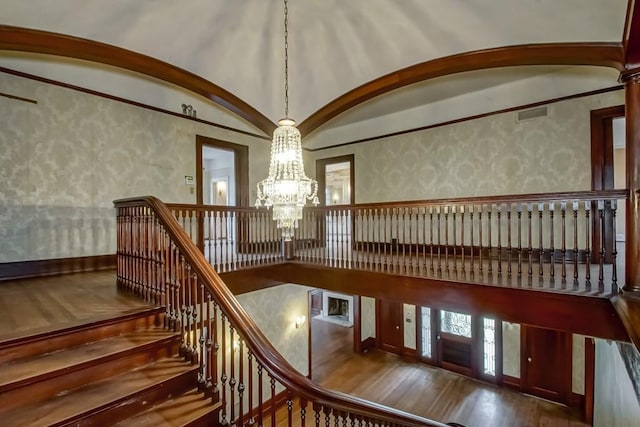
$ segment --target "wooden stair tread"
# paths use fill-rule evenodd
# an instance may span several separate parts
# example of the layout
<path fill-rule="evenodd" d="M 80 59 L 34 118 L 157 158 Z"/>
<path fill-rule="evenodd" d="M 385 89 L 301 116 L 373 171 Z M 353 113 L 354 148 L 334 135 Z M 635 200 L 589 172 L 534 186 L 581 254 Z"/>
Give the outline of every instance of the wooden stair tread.
<path fill-rule="evenodd" d="M 115 426 L 122 427 L 132 426 L 141 427 L 152 427 L 169 426 L 173 427 L 184 426 L 199 419 L 215 412 L 222 406 L 218 403 L 213 405 L 210 399 L 196 389 L 190 391 L 165 402 L 152 408 L 148 411 L 122 421 Z"/>
<path fill-rule="evenodd" d="M 78 416 L 92 410 L 127 398 L 147 388 L 156 387 L 165 380 L 190 372 L 195 372 L 198 368 L 176 357 L 162 359 L 138 369 L 95 383 L 87 385 L 43 402 L 38 402 L 8 411 L 2 415 L 3 425 L 21 426 L 34 425 L 49 425 Z"/>
<path fill-rule="evenodd" d="M 108 338 L 61 350 L 21 359 L 1 365 L 0 374 L 0 392 L 33 382 L 39 378 L 55 376 L 57 372 L 67 372 L 81 368 L 102 359 L 114 357 L 121 353 L 138 349 L 143 346 L 170 340 L 177 335 L 159 328 L 141 331 Z"/>

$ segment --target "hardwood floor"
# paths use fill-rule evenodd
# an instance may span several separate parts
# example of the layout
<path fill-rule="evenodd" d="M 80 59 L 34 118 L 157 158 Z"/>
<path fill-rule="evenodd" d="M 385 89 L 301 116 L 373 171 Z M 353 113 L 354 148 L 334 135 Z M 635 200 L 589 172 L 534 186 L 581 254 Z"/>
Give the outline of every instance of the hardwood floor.
<path fill-rule="evenodd" d="M 109 318 L 118 313 L 125 313 L 141 307 L 148 307 L 150 305 L 137 298 L 117 290 L 115 269 L 96 272 L 71 274 L 41 278 L 14 280 L 0 283 L 0 341 L 33 333 L 38 333 L 78 324 L 89 319 Z"/>
<path fill-rule="evenodd" d="M 479 381 L 421 363 L 414 363 L 397 356 L 377 350 L 362 354 L 352 353 L 353 330 L 316 319 L 312 319 L 312 377 L 314 381 L 329 389 L 346 393 L 392 407 L 442 422 L 456 422 L 469 427 L 519 426 L 524 427 L 571 427 L 586 426 L 576 410 Z"/>

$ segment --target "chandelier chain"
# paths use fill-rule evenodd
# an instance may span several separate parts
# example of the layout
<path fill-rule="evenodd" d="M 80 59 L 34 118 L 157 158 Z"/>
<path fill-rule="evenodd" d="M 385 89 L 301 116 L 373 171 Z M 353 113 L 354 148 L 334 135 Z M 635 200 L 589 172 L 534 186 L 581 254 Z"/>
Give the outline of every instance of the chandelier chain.
<path fill-rule="evenodd" d="M 285 117 L 288 118 L 288 106 L 289 102 L 288 95 L 288 0 L 284 0 L 284 47 L 285 69 Z"/>

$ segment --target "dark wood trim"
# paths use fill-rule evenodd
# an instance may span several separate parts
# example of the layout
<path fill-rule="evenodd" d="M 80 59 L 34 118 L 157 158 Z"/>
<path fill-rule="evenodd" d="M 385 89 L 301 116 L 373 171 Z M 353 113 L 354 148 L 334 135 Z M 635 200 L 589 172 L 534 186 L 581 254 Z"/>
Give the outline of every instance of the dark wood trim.
<path fill-rule="evenodd" d="M 362 353 L 365 353 L 369 351 L 377 348 L 377 344 L 376 339 L 375 337 L 367 337 L 365 340 L 361 341 L 360 348 Z"/>
<path fill-rule="evenodd" d="M 35 104 L 39 103 L 35 100 L 30 99 L 5 93 L 0 92 L 0 97 L 2 97 L 17 100 Z"/>
<path fill-rule="evenodd" d="M 625 116 L 625 105 L 619 105 L 590 111 L 591 139 L 591 164 L 592 190 L 609 190 L 614 188 L 613 161 L 612 120 L 615 118 Z"/>
<path fill-rule="evenodd" d="M 276 127 L 274 123 L 256 109 L 228 91 L 193 73 L 149 56 L 111 45 L 87 39 L 51 32 L 4 25 L 0 25 L 0 50 L 18 51 L 67 57 L 104 64 L 124 69 L 155 78 L 179 86 L 214 102 L 224 108 L 234 113 L 255 126 L 266 134 L 271 134 Z"/>
<path fill-rule="evenodd" d="M 584 392 L 585 392 L 584 399 L 584 419 L 589 425 L 593 425 L 594 405 L 595 372 L 595 342 L 593 338 L 589 337 L 585 337 L 585 375 Z"/>
<path fill-rule="evenodd" d="M 318 197 L 321 206 L 326 206 L 326 184 L 325 180 L 326 174 L 326 167 L 332 164 L 348 162 L 350 165 L 350 204 L 355 204 L 355 154 L 347 154 L 349 155 L 337 156 L 329 158 L 317 159 L 316 162 L 316 179 L 318 183 Z"/>
<path fill-rule="evenodd" d="M 353 342 L 353 350 L 356 354 L 362 352 L 361 343 L 361 315 L 360 311 L 361 303 L 361 297 L 358 295 L 352 295 L 353 306 L 354 304 L 353 311 L 354 316 L 353 319 Z"/>
<path fill-rule="evenodd" d="M 628 292 L 624 292 L 623 294 L 614 296 L 611 299 L 612 304 L 627 332 L 632 342 L 640 349 L 640 295 Z"/>
<path fill-rule="evenodd" d="M 625 231 L 626 235 L 625 250 L 625 277 L 623 290 L 631 292 L 640 292 L 640 266 L 638 262 L 640 255 L 640 69 L 636 69 L 636 73 L 625 78 L 625 103 L 626 109 L 625 113 L 626 125 L 626 183 L 629 190 L 629 198 L 626 205 L 626 216 Z"/>
<path fill-rule="evenodd" d="M 297 262 L 272 266 L 261 270 L 262 279 L 274 279 L 314 287 L 321 287 L 330 291 L 367 296 L 379 299 L 385 299 L 473 314 L 484 314 L 494 316 L 504 321 L 530 325 L 619 341 L 629 341 L 629 336 L 608 298 L 531 290 L 527 288 L 488 286 L 444 279 L 411 277 L 384 273 L 342 269 Z M 487 298 L 487 288 L 490 287 L 491 298 Z"/>
<path fill-rule="evenodd" d="M 124 98 L 70 84 L 49 79 L 10 69 L 4 67 L 0 67 L 0 72 L 64 88 L 96 96 L 114 101 L 123 103 L 152 111 L 161 113 L 204 124 L 221 129 L 245 135 L 259 139 L 270 141 L 271 137 L 246 131 L 227 126 L 202 119 L 185 115 L 180 113 L 164 109 Z M 32 102 L 37 103 L 37 101 Z"/>
<path fill-rule="evenodd" d="M 574 99 L 601 94 L 623 89 L 623 85 L 617 85 L 612 87 L 585 92 L 551 99 L 493 111 L 433 124 L 375 136 L 318 148 L 304 148 L 305 151 L 313 152 L 373 141 L 431 129 L 460 123 L 483 118 L 495 115 L 517 111 Z"/>
<path fill-rule="evenodd" d="M 625 23 L 625 31 L 623 37 L 623 43 L 625 67 L 627 70 L 637 68 L 640 66 L 640 2 L 633 0 L 629 0 L 628 3 L 627 13 Z"/>
<path fill-rule="evenodd" d="M 513 390 L 517 391 L 521 391 L 521 380 L 522 379 L 507 375 L 502 374 L 502 385 Z"/>
<path fill-rule="evenodd" d="M 568 396 L 567 403 L 568 406 L 582 409 L 583 407 L 584 409 L 585 400 L 585 396 L 583 395 L 572 392 L 570 392 Z"/>
<path fill-rule="evenodd" d="M 435 59 L 411 66 L 391 73 L 364 84 L 348 92 L 321 108 L 297 126 L 303 135 L 308 134 L 335 117 L 351 108 L 375 97 L 411 84 L 451 74 L 484 69 L 512 66 L 531 65 L 587 65 L 611 67 L 621 71 L 624 67 L 622 43 L 541 43 L 493 48 L 463 53 Z"/>
<path fill-rule="evenodd" d="M 54 275 L 82 272 L 95 271 L 116 268 L 116 254 L 110 254 L 104 255 L 40 260 L 0 263 L 0 281 Z"/>
<path fill-rule="evenodd" d="M 196 197 L 198 205 L 203 205 L 202 180 L 203 161 L 202 156 L 202 150 L 205 145 L 214 148 L 234 152 L 235 166 L 236 199 L 234 202 L 236 206 L 243 206 L 245 207 L 250 205 L 249 186 L 249 147 L 245 145 L 230 142 L 200 135 L 196 135 Z"/>

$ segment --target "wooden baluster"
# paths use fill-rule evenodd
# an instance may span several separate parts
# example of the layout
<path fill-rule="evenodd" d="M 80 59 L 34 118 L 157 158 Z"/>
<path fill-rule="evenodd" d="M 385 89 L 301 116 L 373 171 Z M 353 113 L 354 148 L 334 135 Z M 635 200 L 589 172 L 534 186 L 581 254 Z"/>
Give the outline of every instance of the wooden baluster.
<path fill-rule="evenodd" d="M 263 367 L 259 362 L 257 368 L 257 373 L 258 377 L 257 379 L 258 387 L 258 409 L 257 414 L 258 416 L 256 422 L 259 427 L 263 427 L 263 371 Z"/>
<path fill-rule="evenodd" d="M 578 258 L 579 254 L 578 247 L 578 218 L 579 202 L 575 200 L 572 203 L 573 221 L 574 249 L 573 272 L 574 284 L 577 284 L 578 274 Z"/>
<path fill-rule="evenodd" d="M 239 377 L 237 390 L 238 392 L 238 403 L 239 407 L 238 414 L 238 426 L 244 426 L 243 416 L 244 412 L 244 392 L 245 388 L 244 381 L 244 363 L 243 365 L 244 357 L 243 353 L 244 347 L 244 342 L 239 335 L 238 339 L 239 341 L 238 357 L 239 361 L 238 376 Z M 251 410 L 251 407 L 248 408 Z"/>
<path fill-rule="evenodd" d="M 474 253 L 475 249 L 474 244 L 474 219 L 473 221 L 475 206 L 471 204 L 469 214 L 470 212 L 470 248 L 471 246 L 470 255 L 470 270 L 472 275 L 473 275 L 474 269 Z"/>
<path fill-rule="evenodd" d="M 463 204 L 460 208 L 461 220 L 461 237 L 460 241 L 461 247 L 461 260 L 462 270 L 464 273 L 465 269 L 465 241 L 464 237 L 465 223 L 464 219 L 465 207 Z"/>
<path fill-rule="evenodd" d="M 420 222 L 422 226 L 422 259 L 420 262 L 420 275 L 424 276 L 426 273 L 426 260 L 427 240 L 426 227 L 427 229 L 426 218 L 426 213 L 427 209 L 425 206 L 424 210 L 419 209 L 421 219 Z"/>
<path fill-rule="evenodd" d="M 483 271 L 483 248 L 484 250 L 483 241 L 483 227 L 482 216 L 484 207 L 482 204 L 478 206 L 478 228 L 479 236 L 478 234 L 479 254 L 479 272 L 482 273 Z"/>
<path fill-rule="evenodd" d="M 314 414 L 315 427 L 320 427 L 320 409 L 318 405 L 317 404 L 313 404 Z"/>
<path fill-rule="evenodd" d="M 491 229 L 492 213 L 493 205 L 488 203 L 487 208 L 487 247 L 488 273 L 491 274 L 493 269 L 492 260 L 492 254 L 493 250 L 492 243 L 492 234 Z"/>
<path fill-rule="evenodd" d="M 192 363 L 199 363 L 198 357 L 197 336 L 198 310 L 197 312 L 198 279 L 196 274 L 192 272 L 191 291 L 192 291 L 191 296 L 191 325 L 192 345 L 191 349 L 192 359 Z"/>
<path fill-rule="evenodd" d="M 532 236 L 532 216 L 533 206 L 532 202 L 527 204 L 528 226 L 528 276 L 532 276 L 532 259 L 533 255 Z"/>
<path fill-rule="evenodd" d="M 538 204 L 539 229 L 538 237 L 539 243 L 539 276 L 542 277 L 543 275 L 543 257 L 544 253 L 543 242 L 543 219 L 544 205 L 541 201 Z"/>
<path fill-rule="evenodd" d="M 301 397 L 299 398 L 300 412 L 300 421 L 301 421 L 300 425 L 301 427 L 305 427 L 306 415 L 307 400 L 305 398 Z"/>
<path fill-rule="evenodd" d="M 612 224 L 613 247 L 612 248 L 612 287 L 611 292 L 615 294 L 619 292 L 617 285 L 617 249 L 616 226 L 617 200 L 611 200 Z"/>
<path fill-rule="evenodd" d="M 207 307 L 206 311 L 207 327 L 207 338 L 206 345 L 207 363 L 206 388 L 210 390 L 213 385 L 213 380 L 216 376 L 213 372 L 213 365 L 217 364 L 217 360 L 215 356 L 213 346 L 214 346 L 213 331 L 212 307 L 212 303 L 211 294 L 207 291 Z"/>
<path fill-rule="evenodd" d="M 400 208 L 395 208 L 395 236 L 394 261 L 394 270 L 393 268 L 394 273 L 400 272 L 400 239 Z"/>
<path fill-rule="evenodd" d="M 226 358 L 226 321 L 224 312 L 220 311 L 220 321 L 221 343 L 221 363 L 220 367 L 221 371 L 220 379 L 221 401 L 221 421 L 222 425 L 227 424 L 227 387 Z M 233 347 L 233 343 L 229 344 Z"/>
<path fill-rule="evenodd" d="M 413 265 L 412 249 L 413 245 L 412 229 L 413 230 L 412 224 L 413 218 L 413 208 L 405 208 L 405 212 L 406 212 L 408 216 L 408 220 L 405 226 L 405 231 L 408 227 L 408 241 L 404 241 L 406 246 L 408 243 L 408 254 L 406 260 L 405 265 L 407 265 L 406 270 L 409 274 L 413 274 L 414 270 Z"/>
<path fill-rule="evenodd" d="M 439 206 L 435 209 L 437 209 L 437 269 L 439 274 L 441 271 L 441 247 L 442 249 L 441 240 L 441 213 L 442 207 Z"/>
<path fill-rule="evenodd" d="M 275 382 L 276 384 L 275 378 L 270 375 L 269 373 L 270 383 L 271 398 L 270 401 L 271 403 L 270 408 L 271 412 L 270 416 L 271 420 L 271 427 L 276 427 L 276 407 Z"/>
<path fill-rule="evenodd" d="M 508 270 L 507 272 L 510 277 L 512 273 L 512 232 L 511 234 L 512 226 L 512 206 L 509 202 L 507 205 L 507 237 L 508 243 L 507 241 L 508 261 Z"/>
<path fill-rule="evenodd" d="M 498 253 L 498 274 L 500 275 L 502 272 L 502 236 L 501 232 L 502 224 L 501 218 L 502 212 L 502 204 L 500 203 L 496 205 L 497 215 L 497 225 L 498 233 L 497 237 L 498 241 L 497 249 Z"/>
<path fill-rule="evenodd" d="M 590 214 L 591 210 L 591 202 L 586 200 L 585 205 L 585 243 L 586 247 L 585 252 L 585 275 L 586 285 L 590 284 L 591 272 L 591 241 L 590 230 L 592 226 Z"/>
<path fill-rule="evenodd" d="M 248 408 L 249 418 L 247 422 L 248 426 L 252 426 L 255 424 L 253 400 L 253 395 L 254 385 L 253 377 L 254 373 L 253 368 L 253 354 L 249 347 L 247 350 L 247 358 L 248 390 L 247 397 L 248 395 Z"/>
<path fill-rule="evenodd" d="M 287 427 L 292 427 L 292 410 L 293 404 L 291 396 L 291 392 L 288 392 L 288 397 L 286 402 L 287 408 Z M 275 403 L 272 405 L 275 406 Z"/>
<path fill-rule="evenodd" d="M 212 329 L 213 339 L 213 351 L 212 358 L 213 360 L 211 366 L 212 373 L 211 376 L 213 380 L 213 393 L 219 393 L 220 391 L 218 372 L 218 360 L 219 356 L 220 344 L 218 333 L 218 308 L 217 303 L 213 302 L 213 311 L 212 315 L 213 321 Z"/>
<path fill-rule="evenodd" d="M 456 225 L 457 219 L 456 215 L 457 211 L 456 205 L 452 205 L 453 225 L 453 230 L 452 228 L 453 236 L 453 268 L 457 273 L 457 240 Z"/>
<path fill-rule="evenodd" d="M 518 270 L 517 273 L 519 278 L 522 273 L 522 204 L 518 202 L 517 207 L 517 230 L 518 252 L 517 256 L 518 260 Z"/>
<path fill-rule="evenodd" d="M 186 335 L 185 350 L 185 357 L 193 363 L 192 354 L 192 341 L 193 337 L 191 333 L 192 324 L 191 321 L 192 319 L 191 312 L 193 308 L 191 295 L 192 285 L 192 280 L 193 276 L 191 272 L 191 267 L 182 257 L 182 261 L 185 266 L 185 271 L 183 287 L 184 291 L 183 300 L 183 305 L 184 309 L 183 313 L 184 329 L 185 333 L 182 336 Z"/>
<path fill-rule="evenodd" d="M 201 385 L 206 385 L 208 359 L 204 356 L 208 354 L 206 348 L 207 337 L 210 331 L 206 325 L 206 317 L 205 319 L 206 311 L 206 294 L 204 284 L 201 282 L 200 287 L 199 308 L 200 312 L 199 317 L 200 322 L 199 331 L 200 336 L 199 341 L 199 356 L 198 358 L 200 366 L 200 371 L 198 381 Z"/>
<path fill-rule="evenodd" d="M 434 255 L 433 246 L 434 246 L 433 233 L 434 235 L 433 228 L 433 212 L 434 208 L 430 206 L 429 210 L 430 224 L 430 269 L 433 274 L 434 268 L 434 263 L 433 259 Z"/>
<path fill-rule="evenodd" d="M 605 229 L 604 206 L 604 200 L 598 200 L 598 213 L 600 225 L 600 249 L 599 272 L 599 284 L 603 284 L 604 274 L 604 263 L 606 251 L 605 246 Z"/>
<path fill-rule="evenodd" d="M 561 251 L 562 255 L 561 276 L 563 281 L 566 280 L 566 201 L 561 201 L 561 234 L 562 244 Z"/>
<path fill-rule="evenodd" d="M 550 234 L 550 277 L 553 278 L 555 277 L 555 254 L 554 231 L 554 218 L 555 202 L 549 202 Z"/>
<path fill-rule="evenodd" d="M 449 248 L 449 208 L 448 206 L 444 206 L 445 222 L 444 227 L 445 225 L 445 268 L 448 273 L 449 270 L 449 260 L 448 256 Z"/>

